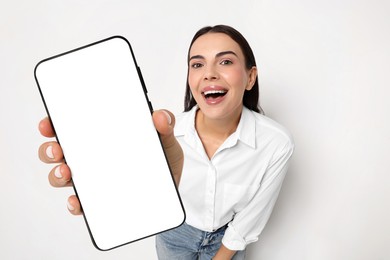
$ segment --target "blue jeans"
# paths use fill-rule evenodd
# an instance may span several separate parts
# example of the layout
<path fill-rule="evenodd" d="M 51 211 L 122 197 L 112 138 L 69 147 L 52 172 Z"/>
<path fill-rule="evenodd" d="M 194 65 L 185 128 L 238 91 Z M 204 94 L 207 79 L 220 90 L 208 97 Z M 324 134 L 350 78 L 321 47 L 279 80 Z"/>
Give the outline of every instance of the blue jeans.
<path fill-rule="evenodd" d="M 172 230 L 161 233 L 156 236 L 156 246 L 158 258 L 160 260 L 211 260 L 221 246 L 221 242 L 225 232 L 226 226 L 219 229 L 213 232 L 208 232 L 200 230 L 185 223 L 180 226 Z M 234 255 L 233 260 L 241 260 L 245 259 L 245 250 L 243 251 L 239 251 Z"/>

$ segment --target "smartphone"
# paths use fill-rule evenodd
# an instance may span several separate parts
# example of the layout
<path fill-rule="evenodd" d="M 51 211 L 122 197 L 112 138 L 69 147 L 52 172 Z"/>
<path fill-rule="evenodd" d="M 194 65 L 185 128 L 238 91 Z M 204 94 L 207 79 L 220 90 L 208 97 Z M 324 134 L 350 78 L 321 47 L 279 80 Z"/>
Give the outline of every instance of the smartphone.
<path fill-rule="evenodd" d="M 164 152 L 159 135 L 154 126 L 151 115 L 153 111 L 141 73 L 130 44 L 124 37 L 115 36 L 39 61 L 34 70 L 35 78 L 44 106 L 55 131 L 57 141 L 62 147 L 66 163 L 70 167 L 75 192 L 81 204 L 85 221 L 93 243 L 97 249 L 105 251 L 181 226 L 185 219 L 185 212 Z"/>

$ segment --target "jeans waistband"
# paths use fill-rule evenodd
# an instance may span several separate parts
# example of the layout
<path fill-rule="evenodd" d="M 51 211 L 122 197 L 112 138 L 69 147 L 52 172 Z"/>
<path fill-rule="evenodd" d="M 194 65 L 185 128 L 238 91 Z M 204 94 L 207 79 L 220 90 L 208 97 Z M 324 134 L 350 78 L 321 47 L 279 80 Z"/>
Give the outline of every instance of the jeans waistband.
<path fill-rule="evenodd" d="M 186 222 L 184 222 L 185 225 L 190 226 L 190 227 L 195 229 L 201 232 L 211 233 L 215 233 L 225 231 L 227 229 L 228 225 L 228 223 L 217 229 L 212 231 L 205 231 L 198 228 L 194 227 Z"/>

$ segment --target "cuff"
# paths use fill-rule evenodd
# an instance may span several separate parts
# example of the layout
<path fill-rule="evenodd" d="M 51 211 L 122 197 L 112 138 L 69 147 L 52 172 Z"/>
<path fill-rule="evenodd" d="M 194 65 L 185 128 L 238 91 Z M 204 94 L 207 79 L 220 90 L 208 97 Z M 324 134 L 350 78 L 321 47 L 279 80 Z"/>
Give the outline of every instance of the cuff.
<path fill-rule="evenodd" d="M 228 249 L 237 251 L 239 250 L 243 250 L 246 248 L 247 244 L 257 241 L 257 238 L 253 240 L 249 241 L 245 241 L 245 240 L 234 228 L 230 223 L 229 225 L 225 232 L 224 236 L 222 240 L 223 245 L 228 248 Z"/>

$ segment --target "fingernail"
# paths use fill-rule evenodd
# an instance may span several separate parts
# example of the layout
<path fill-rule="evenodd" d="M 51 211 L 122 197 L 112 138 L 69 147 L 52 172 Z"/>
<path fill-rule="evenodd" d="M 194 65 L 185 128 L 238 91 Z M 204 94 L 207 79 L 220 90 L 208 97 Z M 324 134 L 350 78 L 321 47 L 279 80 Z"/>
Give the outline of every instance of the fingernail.
<path fill-rule="evenodd" d="M 49 157 L 47 158 L 54 159 L 53 148 L 50 144 L 46 149 L 46 155 Z"/>
<path fill-rule="evenodd" d="M 171 117 L 168 112 L 167 112 L 164 110 L 162 110 L 166 116 L 168 121 L 168 124 L 171 125 L 172 121 Z"/>
<path fill-rule="evenodd" d="M 75 209 L 69 202 L 68 200 L 67 204 L 67 208 L 71 211 L 73 211 Z"/>
<path fill-rule="evenodd" d="M 54 172 L 55 177 L 59 178 L 60 179 L 63 177 L 61 173 L 61 166 L 60 166 L 56 167 L 56 168 Z"/>

